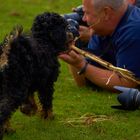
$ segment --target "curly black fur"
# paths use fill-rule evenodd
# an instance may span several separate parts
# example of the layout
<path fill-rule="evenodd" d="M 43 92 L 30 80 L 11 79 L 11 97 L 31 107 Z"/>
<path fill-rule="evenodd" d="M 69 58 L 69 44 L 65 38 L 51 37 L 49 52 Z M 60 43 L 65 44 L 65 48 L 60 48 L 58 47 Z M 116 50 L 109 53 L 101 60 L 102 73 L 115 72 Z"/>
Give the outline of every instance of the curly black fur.
<path fill-rule="evenodd" d="M 44 118 L 50 117 L 50 113 L 52 116 L 52 101 L 54 89 L 54 83 L 57 79 L 59 72 L 59 63 L 57 57 L 60 52 L 67 50 L 67 46 L 66 44 L 67 38 L 66 34 L 67 26 L 67 22 L 59 15 L 55 13 L 44 13 L 37 16 L 34 21 L 31 31 L 32 31 L 31 37 L 20 34 L 13 38 L 13 40 L 7 45 L 10 45 L 8 53 L 3 51 L 2 56 L 7 55 L 7 60 L 4 62 L 8 62 L 3 66 L 2 64 L 0 67 L 1 71 L 0 72 L 0 126 L 0 139 L 2 139 L 4 128 L 5 123 L 9 120 L 13 112 L 20 106 L 30 98 L 35 91 L 38 91 L 38 95 L 41 103 L 44 114 Z"/>

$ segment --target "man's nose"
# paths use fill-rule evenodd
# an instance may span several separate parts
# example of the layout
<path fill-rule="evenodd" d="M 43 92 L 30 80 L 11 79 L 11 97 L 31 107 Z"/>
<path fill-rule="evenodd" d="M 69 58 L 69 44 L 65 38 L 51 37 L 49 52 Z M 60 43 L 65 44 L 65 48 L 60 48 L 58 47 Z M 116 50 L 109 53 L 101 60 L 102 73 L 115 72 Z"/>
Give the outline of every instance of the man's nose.
<path fill-rule="evenodd" d="M 85 22 L 87 22 L 87 20 L 85 15 L 84 13 L 82 20 Z"/>

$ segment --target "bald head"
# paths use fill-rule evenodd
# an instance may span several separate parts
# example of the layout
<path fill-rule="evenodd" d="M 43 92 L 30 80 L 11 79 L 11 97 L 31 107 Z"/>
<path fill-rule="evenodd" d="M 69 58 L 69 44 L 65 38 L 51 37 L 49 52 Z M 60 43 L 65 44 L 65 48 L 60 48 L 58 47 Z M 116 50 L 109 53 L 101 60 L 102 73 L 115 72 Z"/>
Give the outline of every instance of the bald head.
<path fill-rule="evenodd" d="M 126 11 L 128 6 L 128 0 L 83 0 L 83 5 L 84 15 L 83 20 L 87 22 L 91 29 L 92 28 L 96 34 L 101 35 L 103 36 L 112 34 L 119 23 L 121 19 Z"/>
<path fill-rule="evenodd" d="M 110 7 L 115 10 L 117 10 L 121 8 L 126 2 L 128 0 L 90 0 L 93 1 L 94 5 L 94 8 L 97 9 L 102 9 L 104 7 Z"/>

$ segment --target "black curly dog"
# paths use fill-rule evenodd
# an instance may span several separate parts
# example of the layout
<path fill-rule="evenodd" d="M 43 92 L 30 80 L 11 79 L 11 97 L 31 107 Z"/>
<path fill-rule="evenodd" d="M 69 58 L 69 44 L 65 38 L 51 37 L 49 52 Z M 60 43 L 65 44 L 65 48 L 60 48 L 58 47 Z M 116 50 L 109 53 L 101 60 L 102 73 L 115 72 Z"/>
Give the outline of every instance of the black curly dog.
<path fill-rule="evenodd" d="M 59 69 L 60 65 L 57 58 L 58 54 L 67 50 L 68 48 L 67 39 L 68 41 L 67 32 L 68 23 L 59 15 L 55 13 L 44 13 L 37 16 L 34 21 L 33 25 L 31 29 L 31 35 L 29 36 L 23 34 L 20 28 L 16 30 L 6 38 L 2 46 L 2 52 L 0 60 L 0 139 L 2 139 L 3 135 L 6 131 L 9 120 L 13 112 L 15 112 L 18 107 L 21 107 L 21 111 L 27 114 L 31 114 L 30 109 L 32 105 L 36 111 L 36 106 L 33 99 L 33 93 L 37 90 L 40 102 L 42 106 L 42 115 L 44 119 L 53 117 L 52 104 L 53 95 L 54 89 L 54 82 L 56 81 L 59 74 Z"/>

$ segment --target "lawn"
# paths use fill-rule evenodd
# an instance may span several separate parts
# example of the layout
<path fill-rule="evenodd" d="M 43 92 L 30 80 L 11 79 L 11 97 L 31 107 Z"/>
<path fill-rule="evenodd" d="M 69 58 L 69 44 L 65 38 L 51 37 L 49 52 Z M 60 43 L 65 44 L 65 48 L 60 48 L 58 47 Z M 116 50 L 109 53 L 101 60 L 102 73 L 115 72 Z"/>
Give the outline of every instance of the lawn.
<path fill-rule="evenodd" d="M 61 73 L 55 85 L 54 102 L 53 100 L 54 108 L 54 112 L 55 116 L 54 120 L 49 120 L 47 121 L 41 120 L 39 116 L 28 117 L 24 115 L 18 111 L 14 113 L 11 121 L 12 127 L 16 129 L 16 133 L 4 136 L 4 140 L 32 140 L 30 139 L 39 140 L 140 140 L 140 120 L 139 122 L 140 115 L 140 111 L 123 111 L 115 110 L 110 107 L 112 105 L 118 104 L 117 99 L 116 100 L 117 95 L 115 94 L 104 91 L 95 91 L 89 88 L 78 88 L 75 84 L 70 74 L 67 66 L 64 62 L 60 62 L 61 64 Z M 1 16 L 0 25 L 0 40 L 11 30 L 13 26 L 19 24 L 23 25 L 25 31 L 30 30 L 33 20 L 36 15 L 45 11 L 53 11 L 62 14 L 71 12 L 71 8 L 80 5 L 81 1 L 77 0 L 66 1 L 62 0 L 0 0 L 0 18 Z"/>

